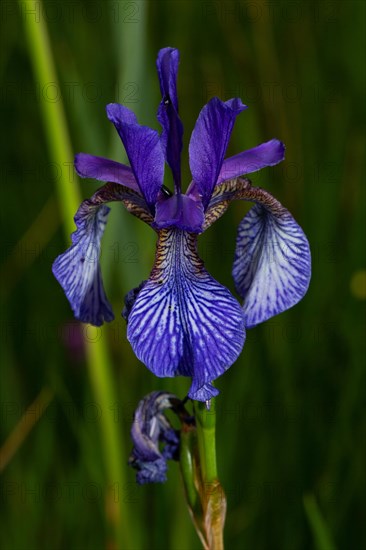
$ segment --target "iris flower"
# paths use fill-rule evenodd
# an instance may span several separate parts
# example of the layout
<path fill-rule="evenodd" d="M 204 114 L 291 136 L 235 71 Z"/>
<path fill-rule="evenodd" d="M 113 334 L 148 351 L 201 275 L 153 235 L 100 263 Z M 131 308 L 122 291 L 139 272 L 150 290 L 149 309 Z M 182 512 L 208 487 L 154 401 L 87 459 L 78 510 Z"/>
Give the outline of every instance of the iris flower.
<path fill-rule="evenodd" d="M 193 379 L 188 394 L 193 400 L 206 401 L 220 393 L 211 383 L 233 364 L 243 348 L 246 330 L 291 307 L 301 299 L 307 290 L 310 278 L 310 254 L 308 242 L 302 230 L 287 210 L 268 192 L 252 185 L 245 175 L 284 160 L 284 145 L 276 138 L 225 160 L 225 154 L 236 117 L 246 108 L 238 98 L 222 101 L 215 97 L 204 106 L 198 117 L 189 142 L 189 162 L 192 180 L 184 194 L 181 183 L 181 159 L 183 128 L 178 112 L 177 79 L 179 52 L 172 48 L 163 48 L 158 54 L 157 67 L 162 97 L 157 116 L 162 128 L 162 133 L 139 124 L 133 111 L 119 104 L 108 104 L 107 116 L 114 125 L 123 143 L 130 163 L 130 167 L 111 160 L 82 153 L 75 157 L 75 167 L 78 175 L 107 182 L 91 198 L 82 203 L 75 216 L 76 230 L 72 236 L 72 246 L 55 260 L 52 271 L 64 290 L 76 317 L 82 321 L 97 326 L 114 318 L 111 306 L 105 295 L 99 262 L 100 246 L 109 211 L 106 202 L 121 201 L 128 211 L 152 227 L 157 233 L 156 257 L 149 279 L 128 294 L 124 314 L 128 322 L 127 336 L 137 357 L 158 377 L 188 376 Z M 256 203 L 239 224 L 233 270 L 234 285 L 243 302 L 242 306 L 228 289 L 215 280 L 207 271 L 197 252 L 197 236 L 209 228 L 227 209 L 231 201 L 237 199 Z M 165 162 L 171 168 L 174 182 L 174 194 L 163 185 Z"/>

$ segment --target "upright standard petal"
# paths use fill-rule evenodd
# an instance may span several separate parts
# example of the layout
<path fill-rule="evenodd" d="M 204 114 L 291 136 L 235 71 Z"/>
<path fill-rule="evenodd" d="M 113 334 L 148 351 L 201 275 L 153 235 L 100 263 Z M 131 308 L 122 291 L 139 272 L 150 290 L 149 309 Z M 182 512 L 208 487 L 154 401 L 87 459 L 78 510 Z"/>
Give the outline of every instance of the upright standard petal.
<path fill-rule="evenodd" d="M 79 176 L 85 178 L 90 178 L 105 182 L 111 182 L 121 184 L 134 190 L 139 192 L 139 188 L 131 168 L 120 163 L 104 158 L 82 153 L 80 153 L 75 156 L 74 166 Z"/>
<path fill-rule="evenodd" d="M 245 338 L 245 331 L 241 306 L 226 288 L 213 279 L 205 269 L 202 261 L 197 254 L 197 236 L 177 229 L 166 229 L 159 232 L 155 265 L 149 279 L 139 293 L 128 319 L 128 338 L 137 357 L 155 374 L 160 377 L 172 377 L 178 375 L 191 376 L 193 381 L 188 395 L 193 399 L 205 401 L 218 394 L 218 390 L 210 383 L 231 366 L 241 352 Z"/>
<path fill-rule="evenodd" d="M 147 127 L 139 125 L 135 114 L 124 106 L 117 104 L 109 104 L 107 107 L 107 116 L 115 126 L 125 147 L 131 166 L 134 175 L 140 190 L 152 212 L 160 189 L 163 183 L 164 171 L 164 155 L 158 132 Z"/>
<path fill-rule="evenodd" d="M 162 98 L 158 111 L 158 119 L 163 129 L 161 139 L 166 159 L 172 171 L 175 184 L 177 191 L 180 192 L 181 186 L 181 174 L 180 161 L 182 146 L 183 126 L 178 113 L 177 78 L 179 59 L 179 50 L 171 48 L 165 48 L 159 51 L 156 65 L 158 73 Z"/>
<path fill-rule="evenodd" d="M 213 98 L 209 102 L 201 111 L 198 118 L 191 137 L 189 148 L 190 167 L 193 178 L 193 182 L 189 190 L 193 195 L 196 190 L 201 195 L 203 204 L 206 207 L 209 201 L 220 172 L 228 144 L 236 117 L 247 107 L 237 98 L 223 102 L 217 98 Z"/>
<path fill-rule="evenodd" d="M 244 314 L 245 326 L 250 328 L 286 310 L 296 304 L 305 294 L 309 285 L 311 273 L 311 260 L 309 244 L 303 231 L 288 211 L 273 197 L 267 192 L 260 188 L 250 187 L 245 192 L 245 199 L 253 201 L 257 203 L 248 213 L 239 225 L 233 271 L 233 276 L 237 290 L 244 300 L 243 310 Z"/>
<path fill-rule="evenodd" d="M 163 100 L 168 98 L 176 110 L 178 111 L 177 79 L 177 77 L 180 57 L 178 49 L 167 47 L 159 51 L 156 63 L 160 86 L 161 93 Z"/>
<path fill-rule="evenodd" d="M 112 310 L 104 292 L 99 262 L 101 241 L 110 209 L 104 203 L 121 200 L 129 211 L 147 223 L 151 223 L 152 219 L 145 202 L 141 195 L 119 184 L 109 183 L 97 191 L 92 198 L 83 202 L 79 208 L 75 218 L 77 230 L 72 234 L 72 244 L 70 248 L 56 259 L 52 268 L 54 275 L 64 290 L 76 318 L 82 321 L 98 326 L 102 325 L 104 321 L 110 321 L 114 318 Z"/>
<path fill-rule="evenodd" d="M 269 141 L 249 150 L 243 152 L 224 160 L 218 177 L 217 184 L 219 184 L 224 181 L 257 171 L 268 166 L 273 166 L 284 160 L 285 154 L 285 147 L 283 143 L 276 139 L 273 139 Z"/>

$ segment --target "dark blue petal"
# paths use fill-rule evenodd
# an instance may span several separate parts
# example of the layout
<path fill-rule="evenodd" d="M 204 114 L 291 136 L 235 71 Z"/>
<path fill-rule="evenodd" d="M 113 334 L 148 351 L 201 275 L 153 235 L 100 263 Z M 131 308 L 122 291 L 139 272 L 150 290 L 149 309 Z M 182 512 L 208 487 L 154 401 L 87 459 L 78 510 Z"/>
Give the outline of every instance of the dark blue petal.
<path fill-rule="evenodd" d="M 191 232 L 198 233 L 202 232 L 204 217 L 203 206 L 200 200 L 194 200 L 194 198 L 182 194 L 178 195 L 174 195 L 168 198 L 164 197 L 157 202 L 155 220 L 152 226 L 158 229 L 170 227 L 174 227 Z"/>
<path fill-rule="evenodd" d="M 133 112 L 121 105 L 117 104 L 109 104 L 107 107 L 107 116 L 115 126 L 125 147 L 127 155 L 129 159 L 133 173 L 138 184 L 139 188 L 151 210 L 154 211 L 154 206 L 160 189 L 163 183 L 164 171 L 164 155 L 158 132 L 147 127 L 139 125 Z"/>
<path fill-rule="evenodd" d="M 296 304 L 305 294 L 309 285 L 311 273 L 311 261 L 309 244 L 304 233 L 288 211 L 268 193 L 259 188 L 252 188 L 248 194 L 247 200 L 252 200 L 258 202 L 248 213 L 239 225 L 233 271 L 233 276 L 237 290 L 244 300 L 243 310 L 246 328 L 250 328 L 286 310 Z"/>
<path fill-rule="evenodd" d="M 214 187 L 217 182 L 231 134 L 236 117 L 247 107 L 238 99 L 233 99 L 223 102 L 217 98 L 213 98 L 209 102 L 201 111 L 198 118 L 192 134 L 189 146 L 190 167 L 193 178 L 193 186 L 189 189 L 194 194 L 195 187 L 201 195 L 203 204 L 206 207 L 210 199 Z"/>
<path fill-rule="evenodd" d="M 75 317 L 80 320 L 96 326 L 102 325 L 104 321 L 111 321 L 114 317 L 111 307 L 105 295 L 99 262 L 101 240 L 105 227 L 108 214 L 110 209 L 105 205 L 97 206 L 88 200 L 82 203 L 75 217 L 75 221 L 77 228 L 76 232 L 72 235 L 72 246 L 55 260 L 52 270 L 56 278 L 64 290 L 73 310 Z"/>
<path fill-rule="evenodd" d="M 171 168 L 176 188 L 180 191 L 181 178 L 180 169 L 180 159 L 182 147 L 183 126 L 178 113 L 177 80 L 177 76 L 179 60 L 179 50 L 171 48 L 164 48 L 159 51 L 156 65 L 158 73 L 162 98 L 158 111 L 158 119 L 163 129 L 161 139 L 167 162 Z"/>
<path fill-rule="evenodd" d="M 138 192 L 140 191 L 131 168 L 117 162 L 107 159 L 83 153 L 79 153 L 75 157 L 74 165 L 79 177 L 96 179 L 100 181 L 108 182 L 112 182 L 124 185 Z"/>
<path fill-rule="evenodd" d="M 155 265 L 150 277 L 139 294 L 130 314 L 127 335 L 137 357 L 155 374 L 160 377 L 182 375 L 192 377 L 192 385 L 189 395 L 194 399 L 205 401 L 218 392 L 209 384 L 231 366 L 241 352 L 245 338 L 245 331 L 241 307 L 228 290 L 212 278 L 204 268 L 203 263 L 197 255 L 196 236 L 182 231 L 173 229 L 160 231 Z"/>
<path fill-rule="evenodd" d="M 285 147 L 283 143 L 276 139 L 273 139 L 269 141 L 249 150 L 243 152 L 224 160 L 223 164 L 218 177 L 217 184 L 230 179 L 257 171 L 265 167 L 275 165 L 284 160 L 285 154 Z"/>

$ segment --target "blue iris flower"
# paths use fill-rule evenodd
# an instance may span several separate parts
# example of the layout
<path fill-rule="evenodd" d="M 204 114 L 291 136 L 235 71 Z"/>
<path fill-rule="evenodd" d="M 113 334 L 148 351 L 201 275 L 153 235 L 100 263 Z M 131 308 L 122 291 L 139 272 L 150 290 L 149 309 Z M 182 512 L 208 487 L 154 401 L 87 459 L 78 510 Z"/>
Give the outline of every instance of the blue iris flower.
<path fill-rule="evenodd" d="M 189 376 L 192 380 L 188 397 L 204 402 L 220 393 L 211 383 L 232 365 L 242 350 L 245 339 L 245 330 L 295 305 L 306 293 L 310 280 L 311 262 L 308 242 L 302 230 L 287 210 L 265 190 L 253 186 L 244 175 L 278 163 L 284 159 L 284 146 L 277 138 L 224 160 L 225 154 L 236 117 L 247 107 L 237 98 L 224 101 L 214 97 L 201 110 L 190 139 L 189 158 L 192 180 L 186 192 L 182 193 L 180 157 L 182 148 L 183 127 L 178 113 L 177 82 L 179 51 L 172 48 L 163 48 L 158 54 L 157 67 L 162 97 L 158 110 L 158 119 L 162 127 L 161 133 L 139 124 L 133 112 L 119 104 L 107 105 L 107 116 L 119 133 L 130 163 L 130 167 L 104 158 L 83 154 L 77 155 L 75 161 L 76 172 L 81 176 L 108 182 L 89 199 L 82 203 L 75 217 L 76 229 L 72 236 L 72 246 L 54 262 L 53 273 L 63 288 L 75 315 L 80 320 L 97 326 L 115 318 L 104 291 L 99 263 L 100 245 L 109 210 L 105 203 L 112 201 L 121 201 L 127 210 L 151 226 L 157 233 L 156 258 L 149 279 L 128 294 L 124 315 L 128 321 L 127 336 L 137 357 L 158 377 Z M 236 199 L 255 202 L 239 225 L 233 271 L 236 290 L 243 300 L 243 305 L 207 272 L 197 252 L 197 237 L 225 212 L 231 201 Z M 170 166 L 174 180 L 174 194 L 163 185 L 165 161 Z"/>

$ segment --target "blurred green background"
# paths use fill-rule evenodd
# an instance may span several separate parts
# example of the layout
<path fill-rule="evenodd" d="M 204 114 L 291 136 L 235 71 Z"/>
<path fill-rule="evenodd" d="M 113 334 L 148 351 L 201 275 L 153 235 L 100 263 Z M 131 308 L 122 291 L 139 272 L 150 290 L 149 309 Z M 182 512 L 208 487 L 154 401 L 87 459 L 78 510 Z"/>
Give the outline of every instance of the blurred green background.
<path fill-rule="evenodd" d="M 276 2 L 110 1 L 35 1 L 33 12 L 25 2 L 3 2 L 1 8 L 1 179 L 2 183 L 1 304 L 1 463 L 0 536 L 3 550 L 54 549 L 200 549 L 200 544 L 187 512 L 177 464 L 171 462 L 166 485 L 138 487 L 127 461 L 131 446 L 129 434 L 132 413 L 139 400 L 150 391 L 164 388 L 184 397 L 189 382 L 184 379 L 158 380 L 135 358 L 126 339 L 125 322 L 120 316 L 124 294 L 148 275 L 154 256 L 154 233 L 124 211 L 122 205 L 113 205 L 103 245 L 102 259 L 105 284 L 116 315 L 115 321 L 101 330 L 79 325 L 73 318 L 67 300 L 51 273 L 52 260 L 65 249 L 65 222 L 72 228 L 72 214 L 65 214 L 64 189 L 80 189 L 83 197 L 89 197 L 97 185 L 91 181 L 78 182 L 72 171 L 72 154 L 81 151 L 125 161 L 124 150 L 105 115 L 105 104 L 117 101 L 134 110 L 142 123 L 158 128 L 155 114 L 160 97 L 154 62 L 159 48 L 169 45 L 179 48 L 181 55 L 179 78 L 180 113 L 185 126 L 184 181 L 189 183 L 187 145 L 196 117 L 209 98 L 216 95 L 224 100 L 237 95 L 250 107 L 237 121 L 227 154 L 234 154 L 276 136 L 287 145 L 286 162 L 252 176 L 253 182 L 270 190 L 293 214 L 307 234 L 312 248 L 313 272 L 310 290 L 299 306 L 249 331 L 242 356 L 217 383 L 221 393 L 217 401 L 218 462 L 221 480 L 229 500 L 225 535 L 227 548 L 256 550 L 361 549 L 366 545 L 364 516 L 365 495 L 363 393 L 365 386 L 364 314 L 365 286 L 364 99 L 365 1 Z M 239 202 L 200 239 L 201 254 L 210 272 L 234 292 L 231 271 L 237 225 L 249 207 Z M 47 27 L 57 76 L 39 78 L 34 40 L 25 33 L 31 26 L 39 38 Z M 64 131 L 50 114 L 62 106 L 71 140 L 71 154 L 54 146 Z"/>

